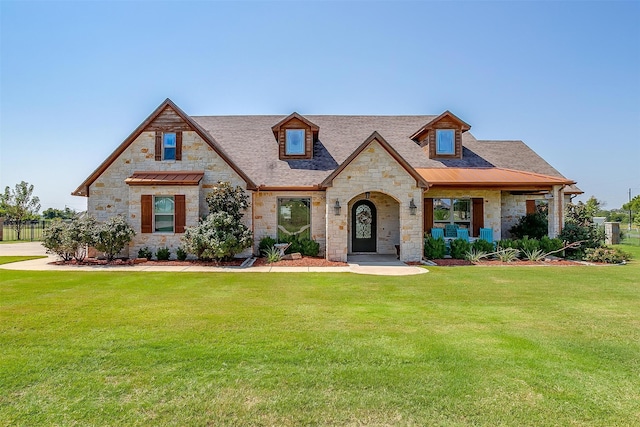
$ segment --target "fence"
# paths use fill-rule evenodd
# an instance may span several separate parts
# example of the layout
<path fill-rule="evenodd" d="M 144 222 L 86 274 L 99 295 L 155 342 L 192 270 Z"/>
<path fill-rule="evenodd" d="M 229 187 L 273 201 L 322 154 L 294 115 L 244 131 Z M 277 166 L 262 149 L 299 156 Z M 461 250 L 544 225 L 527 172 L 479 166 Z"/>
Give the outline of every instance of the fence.
<path fill-rule="evenodd" d="M 43 235 L 43 231 L 50 222 L 51 221 L 39 220 L 35 220 L 33 221 L 29 221 L 23 224 L 21 231 L 19 240 L 24 241 L 37 241 L 42 240 Z M 0 240 L 9 241 L 18 241 L 18 236 L 13 221 L 7 221 L 6 219 L 2 225 L 2 233 L 0 233 Z"/>

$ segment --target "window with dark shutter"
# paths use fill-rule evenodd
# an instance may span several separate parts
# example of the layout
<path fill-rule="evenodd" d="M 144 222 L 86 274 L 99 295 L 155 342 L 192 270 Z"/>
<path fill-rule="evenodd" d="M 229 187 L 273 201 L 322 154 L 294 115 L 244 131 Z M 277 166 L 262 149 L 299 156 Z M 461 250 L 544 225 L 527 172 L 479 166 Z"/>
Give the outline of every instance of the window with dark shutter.
<path fill-rule="evenodd" d="M 480 228 L 484 227 L 484 198 L 472 198 L 472 211 L 473 221 L 472 219 L 473 225 L 473 236 L 480 236 Z"/>
<path fill-rule="evenodd" d="M 153 195 L 141 195 L 141 233 L 152 233 L 153 225 Z"/>
<path fill-rule="evenodd" d="M 186 221 L 186 202 L 185 195 L 174 195 L 175 205 L 175 233 L 184 233 L 185 229 Z"/>
<path fill-rule="evenodd" d="M 176 147 L 175 160 L 178 161 L 182 160 L 182 132 L 177 132 L 176 135 Z"/>
<path fill-rule="evenodd" d="M 158 131 L 156 131 L 155 136 L 155 161 L 161 161 L 162 159 L 162 153 L 163 147 L 162 140 L 163 136 L 162 132 Z"/>

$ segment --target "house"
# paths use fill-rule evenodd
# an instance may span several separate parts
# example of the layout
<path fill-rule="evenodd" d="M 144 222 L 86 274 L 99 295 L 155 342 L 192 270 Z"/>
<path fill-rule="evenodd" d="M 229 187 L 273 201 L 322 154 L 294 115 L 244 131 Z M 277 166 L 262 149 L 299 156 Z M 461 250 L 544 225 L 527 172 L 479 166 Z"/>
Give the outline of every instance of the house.
<path fill-rule="evenodd" d="M 141 247 L 169 247 L 175 253 L 185 229 L 207 214 L 206 196 L 219 181 L 227 181 L 246 190 L 251 205 L 242 219 L 254 232 L 255 242 L 252 252 L 257 253 L 258 242 L 263 236 L 280 237 L 292 234 L 309 237 L 320 243 L 321 252 L 329 260 L 345 261 L 350 253 L 394 254 L 398 245 L 402 261 L 416 261 L 422 258 L 424 232 L 451 224 L 468 229 L 471 236 L 478 236 L 480 228 L 492 228 L 496 239 L 509 237 L 508 230 L 519 218 L 542 204 L 548 205 L 550 237 L 557 235 L 562 228 L 564 204 L 580 190 L 521 141 L 478 141 L 469 131 L 471 126 L 447 110 L 439 115 L 401 116 L 341 116 L 292 114 L 285 116 L 189 116 L 168 98 L 122 142 L 115 150 L 72 194 L 88 198 L 88 212 L 101 222 L 116 214 L 123 214 L 138 233 L 127 250 L 133 257 Z"/>

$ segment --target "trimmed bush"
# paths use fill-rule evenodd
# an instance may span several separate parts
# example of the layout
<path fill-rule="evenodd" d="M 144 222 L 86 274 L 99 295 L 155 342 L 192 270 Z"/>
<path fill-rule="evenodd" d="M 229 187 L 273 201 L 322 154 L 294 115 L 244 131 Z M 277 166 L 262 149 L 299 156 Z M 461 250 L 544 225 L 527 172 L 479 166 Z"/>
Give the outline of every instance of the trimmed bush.
<path fill-rule="evenodd" d="M 109 219 L 104 223 L 99 225 L 95 237 L 95 245 L 96 249 L 104 253 L 108 261 L 112 261 L 132 239 L 136 233 L 123 216 L 117 215 Z"/>
<path fill-rule="evenodd" d="M 590 248 L 586 249 L 585 260 L 595 262 L 600 262 L 612 264 L 619 264 L 627 261 L 631 259 L 631 255 L 617 248 L 613 248 L 604 246 L 606 247 L 594 248 Z"/>
<path fill-rule="evenodd" d="M 485 240 L 481 239 L 477 239 L 471 244 L 471 248 L 475 251 L 478 252 L 482 252 L 489 253 L 494 252 L 494 247 L 493 243 L 491 243 Z"/>
<path fill-rule="evenodd" d="M 188 253 L 181 247 L 179 247 L 176 252 L 176 256 L 179 261 L 184 261 L 187 259 Z"/>
<path fill-rule="evenodd" d="M 139 249 L 137 257 L 140 258 L 145 258 L 148 260 L 150 260 L 152 258 L 152 254 L 151 250 L 147 247 L 144 247 Z"/>
<path fill-rule="evenodd" d="M 245 225 L 237 221 L 233 216 L 223 212 L 212 213 L 196 226 L 186 228 L 183 240 L 186 250 L 196 255 L 197 258 L 203 260 L 224 260 L 233 258 L 234 255 L 251 246 L 252 242 L 252 233 Z"/>
<path fill-rule="evenodd" d="M 164 248 L 159 248 L 156 253 L 156 256 L 159 261 L 165 261 L 170 259 L 170 249 L 167 247 L 162 247 Z"/>
<path fill-rule="evenodd" d="M 544 213 L 538 212 L 528 214 L 520 218 L 517 224 L 510 228 L 509 231 L 514 237 L 519 238 L 529 237 L 533 239 L 539 239 L 548 234 L 548 222 L 547 217 Z"/>
<path fill-rule="evenodd" d="M 306 237 L 300 237 L 296 235 L 289 235 L 284 241 L 291 244 L 284 253 L 299 253 L 304 256 L 311 256 L 313 257 L 318 256 L 319 252 L 320 245 L 313 240 Z"/>
<path fill-rule="evenodd" d="M 442 259 L 446 254 L 446 245 L 444 239 L 440 237 L 436 239 L 429 235 L 426 235 L 424 242 L 424 255 L 426 259 Z"/>
<path fill-rule="evenodd" d="M 560 250 L 563 246 L 562 240 L 558 238 L 550 238 L 547 236 L 543 236 L 540 240 L 540 249 L 546 254 Z"/>
<path fill-rule="evenodd" d="M 470 243 L 464 239 L 456 239 L 451 241 L 451 257 L 455 259 L 465 259 L 467 255 L 470 251 L 471 247 Z"/>

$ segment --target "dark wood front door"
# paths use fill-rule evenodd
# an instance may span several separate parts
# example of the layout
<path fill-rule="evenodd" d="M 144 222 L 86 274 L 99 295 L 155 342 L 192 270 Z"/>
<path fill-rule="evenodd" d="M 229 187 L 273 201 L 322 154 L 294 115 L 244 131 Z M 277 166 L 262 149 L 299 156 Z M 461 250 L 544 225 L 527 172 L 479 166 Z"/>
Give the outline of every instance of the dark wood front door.
<path fill-rule="evenodd" d="M 352 209 L 352 252 L 376 252 L 376 209 L 374 204 L 367 200 L 362 200 L 355 203 Z"/>

